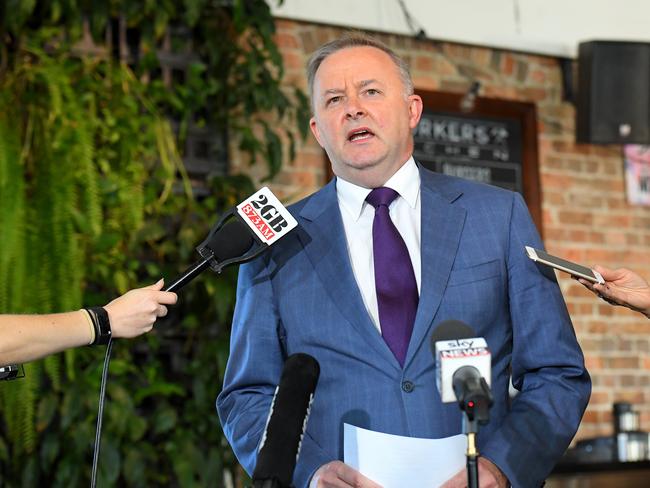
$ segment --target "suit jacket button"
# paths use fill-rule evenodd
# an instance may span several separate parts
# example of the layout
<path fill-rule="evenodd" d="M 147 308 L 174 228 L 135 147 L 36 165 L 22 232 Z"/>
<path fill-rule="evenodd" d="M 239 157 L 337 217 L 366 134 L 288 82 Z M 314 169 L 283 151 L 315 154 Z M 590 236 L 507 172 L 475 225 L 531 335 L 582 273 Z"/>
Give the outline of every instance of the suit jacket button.
<path fill-rule="evenodd" d="M 414 386 L 413 382 L 406 380 L 407 381 L 403 381 L 401 385 L 403 391 L 407 393 L 409 393 L 413 391 L 414 390 Z"/>

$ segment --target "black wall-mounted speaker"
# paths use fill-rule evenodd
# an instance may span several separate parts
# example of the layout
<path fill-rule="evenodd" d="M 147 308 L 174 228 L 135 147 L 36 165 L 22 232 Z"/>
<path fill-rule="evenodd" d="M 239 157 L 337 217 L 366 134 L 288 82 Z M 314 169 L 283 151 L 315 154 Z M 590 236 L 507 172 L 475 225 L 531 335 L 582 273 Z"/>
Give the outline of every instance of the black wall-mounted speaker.
<path fill-rule="evenodd" d="M 576 114 L 576 142 L 602 144 L 650 144 L 650 43 L 611 41 L 592 41 L 579 43 L 578 74 L 578 88 Z"/>

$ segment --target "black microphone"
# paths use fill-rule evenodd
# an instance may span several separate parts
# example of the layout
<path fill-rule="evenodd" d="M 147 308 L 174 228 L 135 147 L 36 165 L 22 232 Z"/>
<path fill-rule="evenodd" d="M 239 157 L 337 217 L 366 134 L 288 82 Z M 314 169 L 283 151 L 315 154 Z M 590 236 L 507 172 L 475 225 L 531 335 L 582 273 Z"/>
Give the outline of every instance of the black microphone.
<path fill-rule="evenodd" d="M 0 368 L 0 381 L 7 381 L 12 380 L 18 378 L 24 377 L 23 365 L 7 365 Z M 22 375 L 20 374 L 23 370 Z"/>
<path fill-rule="evenodd" d="M 455 394 L 461 409 L 466 412 L 470 421 L 475 420 L 482 424 L 487 424 L 489 420 L 489 409 L 493 402 L 493 398 L 490 389 L 485 379 L 476 367 L 472 366 L 462 366 L 455 371 L 452 381 Z"/>
<path fill-rule="evenodd" d="M 434 346 L 436 342 L 465 339 L 474 337 L 475 332 L 470 326 L 461 321 L 452 319 L 444 321 L 438 325 L 432 334 L 431 339 Z"/>
<path fill-rule="evenodd" d="M 493 400 L 490 388 L 486 379 L 491 377 L 491 355 L 484 338 L 476 337 L 473 329 L 465 323 L 455 320 L 449 320 L 440 324 L 434 331 L 432 335 L 432 343 L 437 371 L 437 384 L 443 403 L 457 401 L 461 410 L 465 411 L 469 420 L 484 424 L 489 421 L 489 409 L 492 404 Z"/>
<path fill-rule="evenodd" d="M 267 187 L 264 187 L 235 207 L 226 212 L 211 230 L 208 237 L 196 248 L 202 258 L 189 268 L 168 286 L 164 291 L 176 291 L 184 286 L 196 277 L 208 267 L 219 274 L 226 265 L 249 261 L 263 252 L 297 226 L 297 222 Z"/>
<path fill-rule="evenodd" d="M 320 371 L 319 363 L 311 356 L 303 353 L 296 353 L 287 358 L 270 409 L 266 427 L 258 451 L 257 460 L 252 479 L 254 488 L 291 488 L 293 475 L 299 453 Z"/>
<path fill-rule="evenodd" d="M 164 291 L 177 291 L 195 278 L 207 268 L 213 260 L 218 263 L 222 263 L 227 260 L 231 260 L 244 255 L 253 245 L 255 241 L 247 225 L 237 218 L 234 218 L 219 228 L 206 239 L 199 250 L 200 255 L 206 255 L 194 264 L 168 286 Z"/>

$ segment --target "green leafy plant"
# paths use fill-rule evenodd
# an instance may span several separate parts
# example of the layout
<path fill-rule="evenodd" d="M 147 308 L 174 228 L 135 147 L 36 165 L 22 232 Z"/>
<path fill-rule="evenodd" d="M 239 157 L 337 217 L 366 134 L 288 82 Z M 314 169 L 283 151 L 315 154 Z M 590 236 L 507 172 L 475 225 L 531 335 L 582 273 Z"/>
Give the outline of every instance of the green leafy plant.
<path fill-rule="evenodd" d="M 267 5 L 263 0 L 153 2 L 44 0 L 38 1 L 0 1 L 0 313 L 51 312 L 101 304 L 132 287 L 148 284 L 163 276 L 171 279 L 197 258 L 194 247 L 202 241 L 219 213 L 253 191 L 253 183 L 245 175 L 217 176 L 201 183 L 206 197 L 194 198 L 180 157 L 191 127 L 209 128 L 217 136 L 227 135 L 254 161 L 265 161 L 268 179 L 278 172 L 283 160 L 293 157 L 293 142 L 299 134 L 282 129 L 307 116 L 307 100 L 299 90 L 288 92 L 281 87 L 282 61 L 273 42 L 274 24 Z M 218 277 L 206 274 L 182 292 L 181 301 L 151 335 L 115 344 L 109 379 L 98 486 L 222 486 L 227 479 L 240 484 L 242 474 L 221 432 L 214 406 L 228 352 L 228 325 L 233 306 L 236 270 L 230 269 Z M 85 347 L 26 365 L 26 378 L 0 385 L 0 486 L 77 486 L 88 485 L 103 349 Z M 181 79 L 171 85 L 155 75 L 160 67 L 157 51 L 164 44 L 192 54 Z M 136 54 L 114 54 L 109 34 L 116 35 L 116 24 L 137 35 Z"/>

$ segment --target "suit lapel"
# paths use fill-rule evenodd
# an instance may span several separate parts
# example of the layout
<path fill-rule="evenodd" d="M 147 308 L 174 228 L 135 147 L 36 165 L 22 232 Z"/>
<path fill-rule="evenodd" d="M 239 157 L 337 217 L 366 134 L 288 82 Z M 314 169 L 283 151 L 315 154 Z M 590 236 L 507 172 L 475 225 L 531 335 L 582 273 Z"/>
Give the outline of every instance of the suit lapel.
<path fill-rule="evenodd" d="M 305 251 L 322 283 L 336 306 L 340 309 L 341 313 L 358 332 L 383 359 L 389 362 L 398 370 L 399 364 L 374 325 L 365 307 L 351 267 L 344 230 L 336 193 L 335 179 L 325 187 L 311 198 L 299 214 L 299 220 L 305 232 L 298 234 Z"/>
<path fill-rule="evenodd" d="M 419 304 L 405 363 L 406 368 L 424 342 L 428 348 L 428 338 L 436 314 L 442 300 L 456 255 L 467 211 L 459 205 L 453 203 L 462 193 L 443 186 L 438 175 L 421 169 L 421 288 Z"/>

